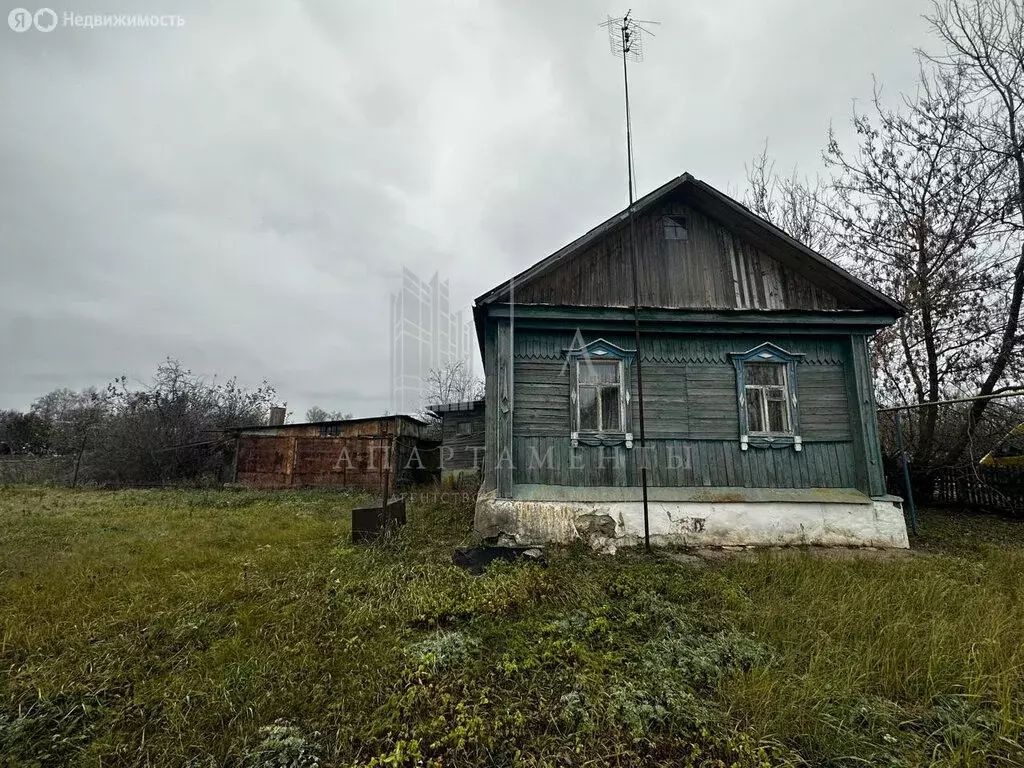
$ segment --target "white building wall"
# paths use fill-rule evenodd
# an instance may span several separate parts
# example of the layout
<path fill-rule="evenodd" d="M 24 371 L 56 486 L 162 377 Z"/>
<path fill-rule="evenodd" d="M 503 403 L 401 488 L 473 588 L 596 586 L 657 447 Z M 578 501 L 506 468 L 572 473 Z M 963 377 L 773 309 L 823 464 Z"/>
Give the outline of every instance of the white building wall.
<path fill-rule="evenodd" d="M 649 501 L 650 536 L 652 544 L 700 547 L 740 545 L 771 546 L 827 545 L 908 548 L 909 544 L 900 498 L 888 496 L 862 502 L 842 501 Z M 532 501 L 497 499 L 492 492 L 478 497 L 475 530 L 477 538 L 518 545 L 567 544 L 580 538 L 599 551 L 613 551 L 620 546 L 633 546 L 644 543 L 643 503 L 638 501 L 584 502 L 558 501 Z"/>

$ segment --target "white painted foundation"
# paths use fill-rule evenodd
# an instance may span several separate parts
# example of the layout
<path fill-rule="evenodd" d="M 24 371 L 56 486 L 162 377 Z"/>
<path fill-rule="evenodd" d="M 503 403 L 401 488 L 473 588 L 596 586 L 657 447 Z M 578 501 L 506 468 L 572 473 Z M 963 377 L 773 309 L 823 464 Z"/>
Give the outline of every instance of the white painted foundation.
<path fill-rule="evenodd" d="M 791 545 L 864 546 L 908 549 L 909 543 L 900 498 L 889 496 L 872 499 L 855 491 L 807 493 L 796 490 L 786 499 L 784 493 L 775 494 L 777 498 L 744 500 L 742 494 L 716 493 L 694 494 L 692 500 L 649 500 L 650 539 L 652 544 L 688 546 L 770 546 Z M 475 532 L 478 538 L 519 545 L 567 544 L 579 538 L 588 541 L 596 550 L 613 552 L 618 546 L 633 546 L 644 542 L 643 503 L 635 500 L 589 500 L 497 499 L 492 492 L 479 495 L 476 508 Z"/>

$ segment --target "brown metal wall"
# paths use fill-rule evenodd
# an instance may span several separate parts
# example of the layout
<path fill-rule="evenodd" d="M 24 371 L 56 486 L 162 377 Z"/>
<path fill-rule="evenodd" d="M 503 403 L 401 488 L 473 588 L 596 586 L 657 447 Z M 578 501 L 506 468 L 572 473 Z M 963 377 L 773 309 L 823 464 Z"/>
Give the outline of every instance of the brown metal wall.
<path fill-rule="evenodd" d="M 247 486 L 265 488 L 286 486 L 290 484 L 290 470 L 292 463 L 292 438 L 250 435 L 244 435 L 239 438 L 237 454 L 237 470 L 236 481 Z"/>
<path fill-rule="evenodd" d="M 342 424 L 340 436 L 321 436 L 319 426 L 301 425 L 243 433 L 238 437 L 236 483 L 255 488 L 342 487 L 357 488 L 375 492 L 382 490 L 385 470 L 390 472 L 389 485 L 393 488 L 400 483 L 426 482 L 439 473 L 439 443 L 406 433 L 418 429 L 400 421 L 389 469 L 389 440 L 366 438 L 375 435 L 392 435 L 396 429 L 394 420 Z"/>

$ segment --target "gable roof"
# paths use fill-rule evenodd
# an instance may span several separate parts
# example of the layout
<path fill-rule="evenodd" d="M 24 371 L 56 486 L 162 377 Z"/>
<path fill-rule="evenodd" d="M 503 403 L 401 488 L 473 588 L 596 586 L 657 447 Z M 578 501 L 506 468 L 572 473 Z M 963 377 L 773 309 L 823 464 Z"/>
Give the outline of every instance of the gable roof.
<path fill-rule="evenodd" d="M 642 214 L 675 192 L 685 192 L 689 200 L 707 214 L 761 247 L 772 257 L 802 274 L 811 282 L 825 290 L 845 297 L 859 308 L 900 316 L 906 311 L 901 304 L 853 275 L 759 216 L 737 201 L 688 173 L 684 173 L 644 196 L 634 203 L 634 215 Z M 489 304 L 508 302 L 511 282 L 518 288 L 525 286 L 610 233 L 628 220 L 629 212 L 626 208 L 544 259 L 478 297 L 475 302 L 478 307 Z"/>

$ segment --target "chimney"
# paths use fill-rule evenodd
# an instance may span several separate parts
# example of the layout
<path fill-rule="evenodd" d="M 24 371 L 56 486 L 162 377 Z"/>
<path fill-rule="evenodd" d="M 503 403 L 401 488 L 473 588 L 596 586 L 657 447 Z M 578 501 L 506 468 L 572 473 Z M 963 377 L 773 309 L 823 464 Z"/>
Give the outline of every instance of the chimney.
<path fill-rule="evenodd" d="M 270 411 L 269 424 L 271 426 L 280 426 L 284 425 L 286 414 L 286 408 L 282 407 L 271 407 Z"/>

